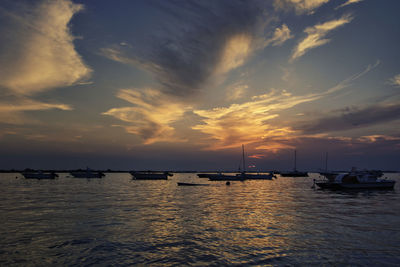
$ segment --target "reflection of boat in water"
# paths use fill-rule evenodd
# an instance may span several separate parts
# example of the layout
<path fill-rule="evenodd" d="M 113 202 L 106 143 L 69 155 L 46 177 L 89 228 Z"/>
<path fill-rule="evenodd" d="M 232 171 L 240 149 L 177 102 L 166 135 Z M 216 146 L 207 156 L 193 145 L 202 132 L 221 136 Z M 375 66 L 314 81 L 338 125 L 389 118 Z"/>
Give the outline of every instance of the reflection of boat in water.
<path fill-rule="evenodd" d="M 102 172 L 98 171 L 94 171 L 89 168 L 88 168 L 84 171 L 74 171 L 69 173 L 75 178 L 101 178 L 105 176 L 106 175 Z"/>
<path fill-rule="evenodd" d="M 294 170 L 292 171 L 282 172 L 279 174 L 283 177 L 308 177 L 308 173 L 306 172 L 302 172 L 297 170 L 296 166 L 297 162 L 297 154 L 295 149 L 294 152 Z"/>
<path fill-rule="evenodd" d="M 39 179 L 37 180 L 44 179 L 54 179 L 59 176 L 54 172 L 48 172 L 46 173 L 41 171 L 35 172 L 30 172 L 26 171 L 28 172 L 22 172 L 21 174 L 27 179 Z"/>
<path fill-rule="evenodd" d="M 129 173 L 133 176 L 131 177 L 135 178 L 137 180 L 167 180 L 168 178 L 168 176 L 173 176 L 173 174 L 168 172 L 155 172 L 149 171 L 145 172 L 141 171 L 133 171 Z"/>
<path fill-rule="evenodd" d="M 327 176 L 327 180 L 321 181 L 316 181 L 317 186 L 323 189 L 393 189 L 395 182 L 394 180 L 381 179 L 380 177 L 383 175 L 381 171 L 367 171 L 369 170 L 358 171 L 353 168 L 351 172 L 342 174 L 338 174 L 334 177 L 330 176 Z"/>

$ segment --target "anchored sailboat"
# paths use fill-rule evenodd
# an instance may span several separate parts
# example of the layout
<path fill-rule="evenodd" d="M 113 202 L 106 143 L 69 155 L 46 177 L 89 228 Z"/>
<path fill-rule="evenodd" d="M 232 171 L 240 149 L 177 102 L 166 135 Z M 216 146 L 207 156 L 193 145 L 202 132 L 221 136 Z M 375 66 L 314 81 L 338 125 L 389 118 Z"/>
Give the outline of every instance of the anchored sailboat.
<path fill-rule="evenodd" d="M 297 163 L 297 152 L 298 151 L 294 150 L 294 170 L 292 171 L 285 172 L 281 172 L 281 174 L 279 174 L 283 177 L 308 177 L 308 173 L 306 172 L 304 172 L 298 171 L 296 167 Z"/>

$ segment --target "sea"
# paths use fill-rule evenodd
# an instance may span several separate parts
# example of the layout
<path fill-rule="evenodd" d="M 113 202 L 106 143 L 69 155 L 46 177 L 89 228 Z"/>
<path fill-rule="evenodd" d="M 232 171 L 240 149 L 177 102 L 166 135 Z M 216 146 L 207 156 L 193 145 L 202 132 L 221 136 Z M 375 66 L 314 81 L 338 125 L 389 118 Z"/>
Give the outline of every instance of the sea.
<path fill-rule="evenodd" d="M 384 266 L 400 266 L 400 173 L 390 173 L 383 176 L 397 181 L 394 190 L 335 191 L 312 189 L 313 179 L 318 179 L 318 173 L 306 178 L 279 177 L 273 180 L 248 180 L 241 182 L 214 182 L 199 178 L 193 173 L 175 173 L 169 180 L 153 181 L 133 180 L 129 173 L 107 173 L 103 179 L 82 179 L 72 178 L 66 173 L 60 173 L 56 180 L 26 180 L 18 173 L 0 173 L 0 266 L 180 266 Z M 207 184 L 209 186 L 177 186 L 177 182 L 193 182 Z"/>

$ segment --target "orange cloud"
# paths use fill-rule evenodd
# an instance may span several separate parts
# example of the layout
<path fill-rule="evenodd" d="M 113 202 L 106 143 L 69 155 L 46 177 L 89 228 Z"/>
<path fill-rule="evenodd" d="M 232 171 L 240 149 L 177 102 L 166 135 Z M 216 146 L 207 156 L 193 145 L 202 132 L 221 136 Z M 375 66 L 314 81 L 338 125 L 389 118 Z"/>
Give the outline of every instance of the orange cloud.
<path fill-rule="evenodd" d="M 261 154 L 252 154 L 254 155 L 249 155 L 248 158 L 260 159 L 265 158 L 265 155 Z"/>
<path fill-rule="evenodd" d="M 122 127 L 129 133 L 140 136 L 144 140 L 144 144 L 150 144 L 158 142 L 181 142 L 186 140 L 178 137 L 174 128 L 171 124 L 183 118 L 183 115 L 190 107 L 173 99 L 157 90 L 151 89 L 147 89 L 140 91 L 130 89 L 119 90 L 118 97 L 134 105 L 129 107 L 113 108 L 101 114 L 111 116 L 128 123 L 128 125 L 113 125 L 116 126 Z"/>
<path fill-rule="evenodd" d="M 15 93 L 22 95 L 29 95 L 51 89 L 57 87 L 68 86 L 86 81 L 89 77 L 91 73 L 91 69 L 87 67 L 80 56 L 75 49 L 73 42 L 74 38 L 71 34 L 68 24 L 75 13 L 83 9 L 83 5 L 75 4 L 68 0 L 60 0 L 56 1 L 43 1 L 34 7 L 30 7 L 32 13 L 23 15 L 6 13 L 6 17 L 10 22 L 13 32 L 3 45 L 4 49 L 4 55 L 0 55 L 6 61 L 1 64 L 6 67 L 0 68 L 0 85 L 12 90 Z"/>

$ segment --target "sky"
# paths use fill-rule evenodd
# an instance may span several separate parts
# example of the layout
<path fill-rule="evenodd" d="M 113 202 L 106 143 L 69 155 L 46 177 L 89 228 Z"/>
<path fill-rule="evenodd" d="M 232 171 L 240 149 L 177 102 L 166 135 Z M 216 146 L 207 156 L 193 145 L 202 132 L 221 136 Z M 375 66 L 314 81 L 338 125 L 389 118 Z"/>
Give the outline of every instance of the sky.
<path fill-rule="evenodd" d="M 294 149 L 297 151 L 297 168 L 301 170 L 317 170 L 325 167 L 325 156 L 328 152 L 328 169 L 346 170 L 352 167 L 391 170 L 400 170 L 400 22 L 398 15 L 400 0 L 246 0 L 142 0 L 47 0 L 27 1 L 2 0 L 0 6 L 0 168 L 49 168 L 60 169 L 92 167 L 102 169 L 237 170 L 241 160 L 241 149 L 244 144 L 248 170 L 288 170 L 293 168 Z"/>

